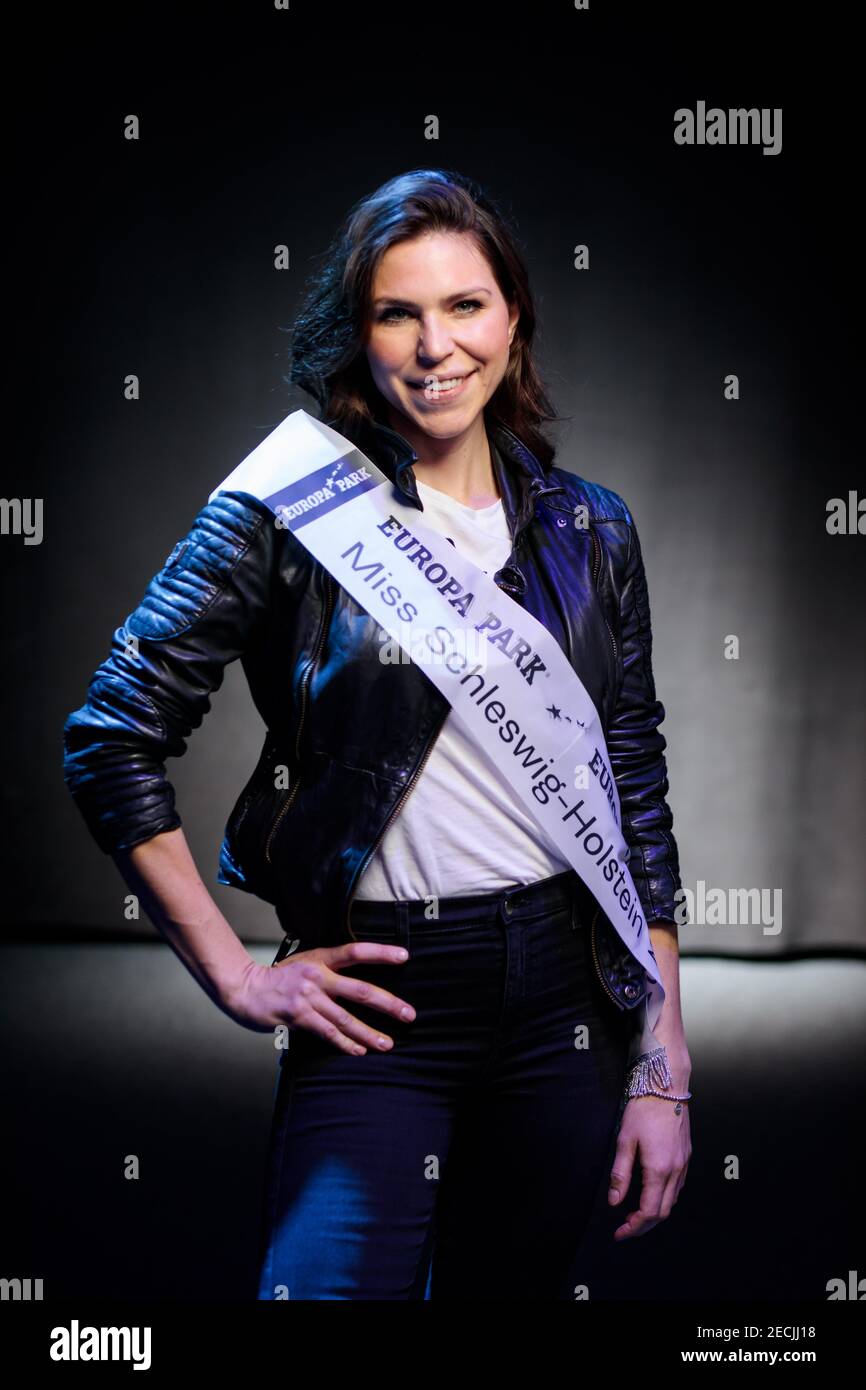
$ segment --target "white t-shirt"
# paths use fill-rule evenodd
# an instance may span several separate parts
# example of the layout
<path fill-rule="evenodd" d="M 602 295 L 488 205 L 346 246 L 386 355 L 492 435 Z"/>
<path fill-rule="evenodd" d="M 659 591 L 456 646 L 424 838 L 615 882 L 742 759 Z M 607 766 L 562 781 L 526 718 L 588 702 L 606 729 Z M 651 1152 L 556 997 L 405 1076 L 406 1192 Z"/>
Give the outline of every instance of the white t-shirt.
<path fill-rule="evenodd" d="M 470 740 L 449 711 L 421 774 L 361 875 L 355 896 L 359 900 L 418 900 L 434 894 L 439 897 L 484 894 L 517 883 L 531 883 L 570 868 L 487 756 Z M 476 510 L 416 479 L 423 506 L 422 522 L 449 538 L 458 550 L 492 578 L 511 553 L 511 540 L 502 500 Z"/>

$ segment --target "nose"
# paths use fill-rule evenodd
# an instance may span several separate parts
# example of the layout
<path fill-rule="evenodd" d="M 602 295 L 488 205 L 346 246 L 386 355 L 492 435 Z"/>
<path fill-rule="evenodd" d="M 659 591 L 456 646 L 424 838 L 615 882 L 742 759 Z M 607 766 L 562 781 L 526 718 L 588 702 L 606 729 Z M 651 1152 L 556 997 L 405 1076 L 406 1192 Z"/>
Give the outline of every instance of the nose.
<path fill-rule="evenodd" d="M 430 315 L 422 318 L 417 350 L 419 358 L 431 361 L 441 361 L 453 350 L 453 338 L 447 324 L 436 316 Z"/>

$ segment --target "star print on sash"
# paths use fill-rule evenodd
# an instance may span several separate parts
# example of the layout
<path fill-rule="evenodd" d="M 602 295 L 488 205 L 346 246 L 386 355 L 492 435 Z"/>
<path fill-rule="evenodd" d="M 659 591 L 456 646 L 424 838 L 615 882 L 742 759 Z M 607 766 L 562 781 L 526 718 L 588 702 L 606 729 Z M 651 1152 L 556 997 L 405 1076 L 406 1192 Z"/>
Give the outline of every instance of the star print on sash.
<path fill-rule="evenodd" d="M 554 705 L 545 708 L 554 720 L 563 720 L 566 722 L 578 724 L 581 728 L 585 728 L 585 723 L 579 719 L 573 718 L 567 714 L 563 715 L 560 709 Z"/>

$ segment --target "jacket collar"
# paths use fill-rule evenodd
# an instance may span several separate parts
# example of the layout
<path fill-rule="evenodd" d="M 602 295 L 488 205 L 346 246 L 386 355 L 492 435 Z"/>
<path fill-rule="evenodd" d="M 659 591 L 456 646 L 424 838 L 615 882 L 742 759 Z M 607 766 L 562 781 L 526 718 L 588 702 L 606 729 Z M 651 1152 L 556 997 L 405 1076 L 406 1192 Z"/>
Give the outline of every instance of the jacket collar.
<path fill-rule="evenodd" d="M 487 426 L 493 470 L 512 534 L 515 540 L 531 518 L 538 495 L 543 492 L 562 489 L 547 487 L 547 474 L 536 456 L 502 423 L 492 420 Z M 394 484 L 422 511 L 423 504 L 418 493 L 413 466 L 418 457 L 411 445 L 403 435 L 378 421 L 371 421 L 369 446 L 376 457 L 376 461 Z"/>
<path fill-rule="evenodd" d="M 492 464 L 512 539 L 512 548 L 509 557 L 494 577 L 495 582 L 519 602 L 526 592 L 527 580 L 518 560 L 523 534 L 533 517 L 537 499 L 542 494 L 565 491 L 561 484 L 548 483 L 545 471 L 536 456 L 503 424 L 494 420 L 487 423 Z M 400 433 L 377 421 L 371 421 L 359 446 L 370 453 L 382 470 L 413 504 L 423 511 L 423 504 L 418 493 L 413 466 L 418 457 L 411 445 Z"/>

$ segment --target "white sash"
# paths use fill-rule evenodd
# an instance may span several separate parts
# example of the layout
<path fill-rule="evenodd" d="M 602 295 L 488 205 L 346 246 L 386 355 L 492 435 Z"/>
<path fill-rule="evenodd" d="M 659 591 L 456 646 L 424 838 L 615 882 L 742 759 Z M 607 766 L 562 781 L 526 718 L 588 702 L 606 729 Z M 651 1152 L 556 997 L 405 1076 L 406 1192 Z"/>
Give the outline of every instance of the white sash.
<path fill-rule="evenodd" d="M 665 997 L 656 959 L 628 864 L 629 852 L 620 828 L 620 804 L 599 717 L 591 699 L 553 635 L 438 532 L 424 525 L 423 515 L 365 455 L 339 433 L 299 409 L 289 416 L 213 490 L 247 492 L 274 510 L 277 525 L 292 530 L 310 553 L 424 671 L 449 702 L 461 725 L 492 760 L 540 826 L 591 891 L 630 952 L 644 969 L 647 991 L 631 1056 L 659 1045 L 653 1033 Z"/>

